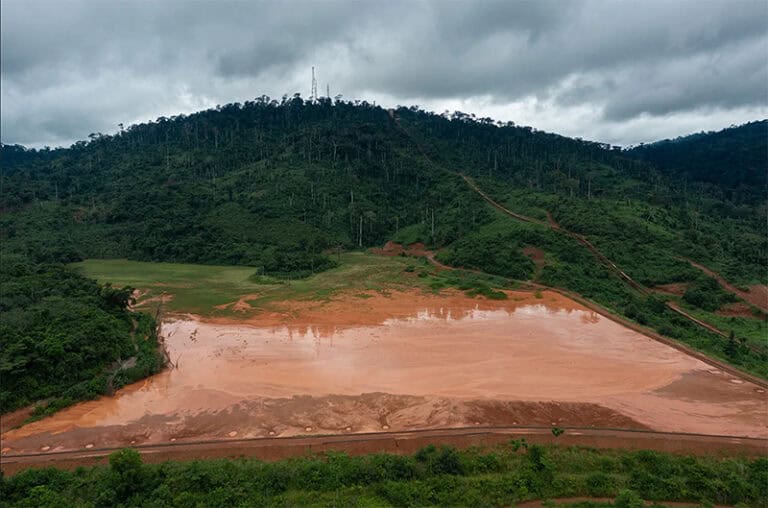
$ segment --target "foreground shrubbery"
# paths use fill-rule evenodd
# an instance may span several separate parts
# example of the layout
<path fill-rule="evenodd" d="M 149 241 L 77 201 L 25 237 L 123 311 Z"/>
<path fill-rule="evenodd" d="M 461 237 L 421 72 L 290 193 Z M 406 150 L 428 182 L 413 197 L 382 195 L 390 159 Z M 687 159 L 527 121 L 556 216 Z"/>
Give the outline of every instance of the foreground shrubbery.
<path fill-rule="evenodd" d="M 129 313 L 127 308 L 131 293 L 131 289 L 102 286 L 60 265 L 38 264 L 18 256 L 5 256 L 0 264 L 0 380 L 0 412 L 6 412 L 42 399 L 47 401 L 38 407 L 35 416 L 42 416 L 77 401 L 92 398 L 159 371 L 163 361 L 158 353 L 153 320 L 147 315 Z"/>
<path fill-rule="evenodd" d="M 54 469 L 28 470 L 3 480 L 0 495 L 9 506 L 348 506 L 506 506 L 525 500 L 574 496 L 617 497 L 616 506 L 636 506 L 637 500 L 676 501 L 764 506 L 768 503 L 768 459 L 723 459 L 677 456 L 647 451 L 603 451 L 581 448 L 529 446 L 523 441 L 514 441 L 489 451 L 426 447 L 412 456 L 379 454 L 357 457 L 336 453 L 269 463 L 252 460 L 221 460 L 143 465 L 137 452 L 125 449 L 110 456 L 110 467 L 82 468 L 69 472 Z"/>

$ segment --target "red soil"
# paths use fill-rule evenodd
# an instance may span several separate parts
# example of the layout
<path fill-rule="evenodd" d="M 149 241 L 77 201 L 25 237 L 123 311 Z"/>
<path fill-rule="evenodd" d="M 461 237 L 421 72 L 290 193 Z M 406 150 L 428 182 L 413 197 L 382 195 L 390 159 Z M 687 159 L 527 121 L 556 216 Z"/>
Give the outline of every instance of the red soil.
<path fill-rule="evenodd" d="M 527 246 L 522 249 L 523 254 L 529 257 L 534 263 L 539 268 L 545 264 L 545 255 L 544 251 L 538 248 L 531 246 Z"/>
<path fill-rule="evenodd" d="M 768 286 L 764 285 L 754 285 L 750 287 L 748 293 L 747 291 L 748 298 L 744 298 L 745 300 L 759 308 L 765 312 L 768 312 Z"/>
<path fill-rule="evenodd" d="M 134 445 L 142 453 L 144 462 L 153 463 L 206 459 L 251 457 L 266 461 L 272 461 L 332 451 L 356 455 L 384 452 L 396 454 L 411 454 L 429 444 L 447 444 L 458 448 L 479 447 L 491 447 L 508 443 L 512 439 L 523 439 L 532 444 L 554 443 L 566 446 L 583 446 L 596 448 L 648 449 L 662 452 L 711 456 L 730 456 L 734 455 L 756 457 L 764 456 L 768 442 L 763 440 L 714 436 L 675 434 L 640 431 L 570 428 L 560 437 L 554 437 L 549 428 L 516 427 L 494 428 L 473 426 L 469 428 L 396 432 L 379 432 L 371 434 L 349 434 L 325 436 L 245 439 L 165 443 L 158 445 Z M 92 449 L 67 452 L 4 456 L 0 462 L 4 474 L 10 475 L 29 467 L 54 467 L 66 469 L 107 463 L 108 454 L 115 450 L 111 448 Z"/>
<path fill-rule="evenodd" d="M 552 214 L 548 211 L 546 213 L 548 221 L 549 224 L 552 229 L 560 229 L 559 225 L 554 218 Z"/>
<path fill-rule="evenodd" d="M 738 317 L 759 319 L 765 316 L 761 312 L 759 316 L 754 314 L 752 308 L 749 304 L 742 302 L 735 302 L 723 306 L 715 312 L 716 314 L 729 317 Z"/>
<path fill-rule="evenodd" d="M 258 298 L 262 295 L 256 294 L 249 294 L 243 296 L 235 302 L 232 302 L 215 306 L 213 307 L 220 310 L 230 309 L 240 313 L 246 313 L 252 311 L 253 307 L 248 303 L 249 300 L 253 300 Z"/>
<path fill-rule="evenodd" d="M 383 248 L 379 249 L 374 248 L 370 249 L 371 252 L 379 255 L 394 256 L 404 255 L 418 257 L 425 257 L 432 253 L 426 247 L 422 242 L 416 242 L 403 247 L 403 245 L 392 241 L 388 241 Z"/>
<path fill-rule="evenodd" d="M 683 296 L 689 287 L 689 283 L 669 283 L 671 284 L 658 285 L 654 289 L 659 292 L 677 296 Z"/>
<path fill-rule="evenodd" d="M 23 422 L 31 416 L 34 409 L 34 404 L 2 415 L 0 415 L 0 432 L 4 432 L 20 426 Z"/>

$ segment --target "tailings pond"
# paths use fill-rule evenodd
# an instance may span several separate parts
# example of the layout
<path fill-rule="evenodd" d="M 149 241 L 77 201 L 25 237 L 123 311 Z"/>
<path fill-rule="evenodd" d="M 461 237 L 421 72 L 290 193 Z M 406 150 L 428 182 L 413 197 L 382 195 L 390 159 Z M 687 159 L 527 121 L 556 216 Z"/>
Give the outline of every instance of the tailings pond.
<path fill-rule="evenodd" d="M 329 302 L 286 302 L 280 312 L 254 313 L 244 320 L 205 320 L 192 316 L 173 316 L 163 322 L 163 337 L 174 367 L 110 396 L 76 405 L 40 421 L 4 433 L 3 454 L 201 440 L 477 426 L 588 426 L 767 437 L 765 390 L 612 321 L 556 293 L 509 292 L 509 300 L 496 301 L 467 298 L 459 293 L 439 295 L 408 293 L 346 295 Z"/>

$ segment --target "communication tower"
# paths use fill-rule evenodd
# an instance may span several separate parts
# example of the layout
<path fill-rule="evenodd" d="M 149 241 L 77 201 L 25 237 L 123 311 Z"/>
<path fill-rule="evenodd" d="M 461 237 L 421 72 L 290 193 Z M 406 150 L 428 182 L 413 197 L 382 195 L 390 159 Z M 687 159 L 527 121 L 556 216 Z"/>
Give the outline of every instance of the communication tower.
<path fill-rule="evenodd" d="M 312 66 L 312 82 L 311 89 L 310 102 L 314 103 L 317 99 L 317 82 L 315 76 L 315 68 L 316 67 Z"/>

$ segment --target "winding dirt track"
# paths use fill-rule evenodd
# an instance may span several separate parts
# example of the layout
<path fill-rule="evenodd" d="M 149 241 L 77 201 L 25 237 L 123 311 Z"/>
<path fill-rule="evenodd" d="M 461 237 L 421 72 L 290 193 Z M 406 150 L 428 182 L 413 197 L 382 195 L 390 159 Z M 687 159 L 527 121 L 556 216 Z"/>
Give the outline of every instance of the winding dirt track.
<path fill-rule="evenodd" d="M 147 463 L 247 457 L 267 461 L 274 461 L 316 453 L 335 451 L 356 455 L 384 452 L 398 454 L 411 454 L 428 444 L 443 444 L 463 448 L 475 446 L 488 447 L 523 438 L 530 443 L 553 443 L 570 446 L 582 446 L 613 449 L 647 449 L 672 453 L 714 456 L 730 456 L 737 455 L 751 457 L 764 456 L 768 450 L 768 439 L 658 432 L 638 430 L 582 428 L 567 428 L 563 435 L 554 438 L 550 428 L 536 427 L 473 427 L 441 430 L 421 430 L 402 432 L 381 432 L 362 434 L 302 437 L 268 438 L 206 441 L 135 446 Z M 0 463 L 3 473 L 9 475 L 31 467 L 54 467 L 66 469 L 107 463 L 108 455 L 121 448 L 101 448 L 66 452 L 5 455 Z"/>

